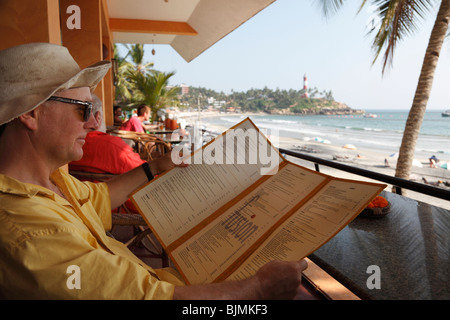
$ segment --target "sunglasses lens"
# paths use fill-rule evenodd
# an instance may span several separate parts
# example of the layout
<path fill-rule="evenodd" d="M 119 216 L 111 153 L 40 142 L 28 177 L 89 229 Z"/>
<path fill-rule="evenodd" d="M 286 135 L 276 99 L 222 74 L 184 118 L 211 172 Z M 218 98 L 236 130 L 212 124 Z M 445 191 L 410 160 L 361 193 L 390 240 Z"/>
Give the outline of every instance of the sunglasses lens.
<path fill-rule="evenodd" d="M 84 121 L 87 122 L 89 119 L 92 113 L 93 106 L 91 105 L 85 107 L 84 117 Z"/>
<path fill-rule="evenodd" d="M 83 101 L 72 99 L 60 97 L 52 96 L 47 100 L 52 100 L 61 102 L 71 104 L 83 105 L 85 109 L 84 108 L 84 113 L 83 117 L 85 122 L 87 122 L 89 119 L 92 113 L 93 108 L 93 104 L 90 102 Z"/>

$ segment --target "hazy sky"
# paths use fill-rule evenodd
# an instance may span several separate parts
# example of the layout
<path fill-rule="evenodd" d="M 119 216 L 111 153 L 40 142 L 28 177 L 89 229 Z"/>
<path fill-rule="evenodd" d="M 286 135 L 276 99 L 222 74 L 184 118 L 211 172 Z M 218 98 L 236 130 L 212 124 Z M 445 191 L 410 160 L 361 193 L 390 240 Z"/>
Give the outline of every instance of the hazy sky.
<path fill-rule="evenodd" d="M 373 54 L 371 47 L 372 35 L 367 35 L 371 14 L 369 6 L 357 15 L 359 1 L 353 1 L 329 19 L 325 19 L 320 8 L 312 0 L 278 0 L 189 63 L 168 45 L 145 45 L 146 55 L 145 60 L 155 62 L 154 68 L 161 71 L 176 71 L 176 75 L 171 78 L 171 85 L 187 84 L 191 86 L 208 88 L 227 93 L 233 91 L 245 91 L 252 88 L 291 89 L 301 89 L 303 85 L 303 74 L 307 74 L 310 87 L 316 87 L 320 90 L 332 90 L 335 100 L 344 103 L 355 109 L 410 109 L 413 99 L 431 29 L 437 13 L 437 8 L 428 15 L 426 22 L 419 25 L 419 31 L 403 40 L 396 49 L 392 68 L 388 68 L 382 77 L 381 59 L 372 66 Z M 450 39 L 443 48 L 435 76 L 434 84 L 427 110 L 437 110 L 450 109 Z M 155 56 L 150 55 L 153 47 L 157 51 Z"/>

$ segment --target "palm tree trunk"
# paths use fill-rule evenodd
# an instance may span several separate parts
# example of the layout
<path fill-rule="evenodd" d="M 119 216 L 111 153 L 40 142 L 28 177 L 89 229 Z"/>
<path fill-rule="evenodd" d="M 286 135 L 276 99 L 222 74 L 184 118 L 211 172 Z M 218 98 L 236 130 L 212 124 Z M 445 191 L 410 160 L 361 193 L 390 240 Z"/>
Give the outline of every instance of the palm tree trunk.
<path fill-rule="evenodd" d="M 417 141 L 432 87 L 434 76 L 442 46 L 449 26 L 450 16 L 450 0 L 442 0 L 436 20 L 431 34 L 430 39 L 425 56 L 418 84 L 412 106 L 409 113 L 404 132 L 399 154 L 395 176 L 401 178 L 408 179 L 411 171 Z"/>

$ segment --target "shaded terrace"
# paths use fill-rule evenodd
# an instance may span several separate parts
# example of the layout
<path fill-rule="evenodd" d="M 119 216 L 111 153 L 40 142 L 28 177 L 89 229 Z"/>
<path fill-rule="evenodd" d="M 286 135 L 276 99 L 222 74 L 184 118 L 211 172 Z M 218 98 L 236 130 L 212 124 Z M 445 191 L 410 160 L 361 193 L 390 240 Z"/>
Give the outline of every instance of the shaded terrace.
<path fill-rule="evenodd" d="M 82 68 L 101 60 L 111 60 L 114 55 L 113 51 L 114 43 L 168 44 L 189 63 L 194 59 L 217 42 L 276 0 L 269 0 L 120 0 L 79 0 L 75 2 L 78 9 L 71 7 L 74 2 L 66 0 L 3 0 L 0 4 L 0 31 L 2 38 L 0 49 L 31 42 L 46 42 L 65 45 Z M 423 254 L 424 259 L 419 261 L 421 272 L 410 281 L 423 281 L 423 285 L 429 294 L 423 296 L 413 295 L 405 298 L 435 298 L 448 299 L 448 264 L 448 237 L 450 212 L 430 206 L 404 204 L 403 209 L 418 208 L 418 224 L 407 231 L 417 230 L 423 234 L 423 249 L 416 251 Z M 362 298 L 383 298 L 383 294 L 368 295 L 366 290 L 361 290 L 362 284 L 354 282 L 369 277 L 365 274 L 357 279 L 351 279 L 342 271 L 345 265 L 333 265 L 334 257 L 328 261 L 324 257 L 348 248 L 342 248 L 353 239 L 364 236 L 360 229 L 371 228 L 366 224 L 357 223 L 344 230 L 341 243 L 335 241 L 313 256 L 313 260 Z M 338 299 L 358 299 L 352 293 L 314 266 L 311 270 L 318 273 L 310 276 L 314 286 L 329 298 Z M 114 70 L 110 70 L 94 93 L 103 101 L 106 126 L 113 125 L 114 79 Z M 374 173 L 359 171 L 355 173 L 389 183 L 444 199 L 450 199 L 448 191 L 404 181 L 398 181 L 390 177 L 382 177 Z M 380 262 L 386 267 L 393 261 L 392 267 L 407 267 L 413 262 L 402 256 L 404 248 L 392 247 L 392 255 Z M 365 230 L 365 236 L 377 238 L 370 245 L 380 244 L 398 231 L 394 229 L 382 231 L 381 220 L 376 223 L 378 235 Z M 286 154 L 315 163 L 329 165 L 321 160 L 310 158 L 284 150 Z M 399 291 L 407 291 L 413 288 L 404 280 L 398 287 Z M 384 297 L 394 299 L 402 296 L 391 296 L 396 289 L 392 287 Z M 391 199 L 397 199 L 397 206 L 408 199 L 394 195 Z M 391 286 L 396 284 L 394 275 L 389 271 Z M 80 27 L 76 29 L 73 19 L 81 19 Z M 436 289 L 443 281 L 447 283 L 442 290 Z M 368 239 L 359 239 L 362 248 Z M 347 166 L 337 168 L 343 170 L 354 170 Z M 396 222 L 392 221 L 389 227 L 396 227 Z M 398 217 L 403 224 L 405 217 Z M 354 256 L 354 261 L 358 261 L 358 256 Z M 159 262 L 148 260 L 152 264 Z M 415 240 L 414 245 L 420 246 Z"/>

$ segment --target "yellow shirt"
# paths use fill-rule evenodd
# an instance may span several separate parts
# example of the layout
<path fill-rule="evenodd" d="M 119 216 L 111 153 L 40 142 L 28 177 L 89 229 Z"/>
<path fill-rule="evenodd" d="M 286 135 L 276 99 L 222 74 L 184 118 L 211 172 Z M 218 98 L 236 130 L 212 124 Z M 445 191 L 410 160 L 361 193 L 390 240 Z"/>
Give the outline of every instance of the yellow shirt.
<path fill-rule="evenodd" d="M 104 231 L 111 229 L 111 212 L 108 186 L 104 183 L 80 182 L 61 169 L 52 174 L 53 180 L 69 199 L 64 199 L 48 189 L 37 185 L 24 183 L 4 175 L 0 174 L 0 297 L 15 299 L 172 299 L 174 286 L 184 284 L 176 271 L 170 268 L 160 269 L 152 269 L 131 253 L 125 245 L 107 236 Z"/>

